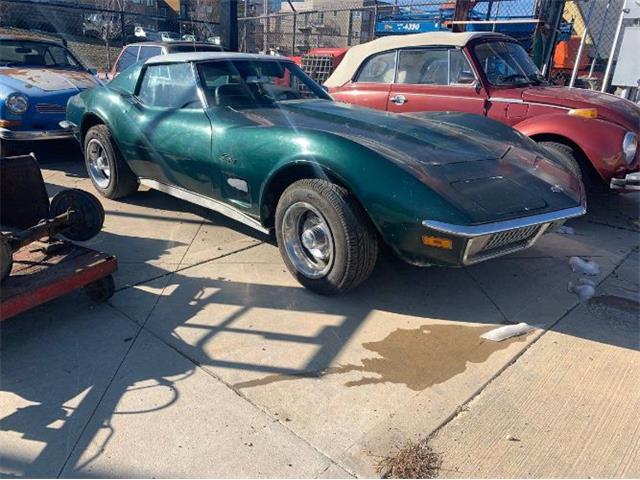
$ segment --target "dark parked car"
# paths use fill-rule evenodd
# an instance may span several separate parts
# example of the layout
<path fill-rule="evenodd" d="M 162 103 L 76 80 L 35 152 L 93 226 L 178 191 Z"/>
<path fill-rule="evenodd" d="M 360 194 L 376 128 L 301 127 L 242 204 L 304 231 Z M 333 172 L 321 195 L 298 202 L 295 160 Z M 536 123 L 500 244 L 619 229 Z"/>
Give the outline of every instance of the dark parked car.
<path fill-rule="evenodd" d="M 218 45 L 213 45 L 209 43 L 188 41 L 177 40 L 168 42 L 164 41 L 134 43 L 124 46 L 110 72 L 103 76 L 104 79 L 113 79 L 122 71 L 135 63 L 142 61 L 157 55 L 165 55 L 171 53 L 176 53 L 200 51 L 207 52 L 218 52 L 225 49 Z"/>
<path fill-rule="evenodd" d="M 83 146 L 88 174 L 99 193 L 111 199 L 134 194 L 141 184 L 209 208 L 266 233 L 274 230 L 283 260 L 292 274 L 307 288 L 325 294 L 343 292 L 363 282 L 373 270 L 381 241 L 387 244 L 402 258 L 413 265 L 468 265 L 530 247 L 544 233 L 568 218 L 584 214 L 584 193 L 578 178 L 531 140 L 499 122 L 468 114 L 432 113 L 413 118 L 335 102 L 289 58 L 259 55 L 197 52 L 154 57 L 127 70 L 110 83 L 74 97 L 67 106 L 67 119 Z"/>

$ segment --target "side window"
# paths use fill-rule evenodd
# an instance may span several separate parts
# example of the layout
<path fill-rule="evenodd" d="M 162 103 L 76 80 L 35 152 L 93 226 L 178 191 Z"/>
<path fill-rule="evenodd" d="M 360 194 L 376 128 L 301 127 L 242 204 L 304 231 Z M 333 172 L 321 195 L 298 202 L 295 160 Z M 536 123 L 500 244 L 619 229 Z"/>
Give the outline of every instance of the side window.
<path fill-rule="evenodd" d="M 390 51 L 371 56 L 366 60 L 357 77 L 356 82 L 383 83 L 393 83 L 395 74 L 396 51 Z"/>
<path fill-rule="evenodd" d="M 413 84 L 442 85 L 471 84 L 476 80 L 469 63 L 461 50 L 437 48 L 439 49 L 432 49 L 400 50 L 396 83 Z"/>
<path fill-rule="evenodd" d="M 126 47 L 120 56 L 116 66 L 116 72 L 120 72 L 124 70 L 133 64 L 136 63 L 138 54 L 139 46 L 133 47 Z"/>
<path fill-rule="evenodd" d="M 401 50 L 399 55 L 397 83 L 415 84 L 448 85 L 449 81 L 448 62 L 448 49 L 421 49 L 419 50 Z"/>
<path fill-rule="evenodd" d="M 161 55 L 162 53 L 162 48 L 158 46 L 141 46 L 140 51 L 138 55 L 138 61 L 142 61 L 154 56 Z"/>
<path fill-rule="evenodd" d="M 137 97 L 146 105 L 156 107 L 179 109 L 188 108 L 203 108 L 198 96 L 195 79 L 190 63 L 175 63 L 177 64 L 154 65 L 147 67 Z"/>

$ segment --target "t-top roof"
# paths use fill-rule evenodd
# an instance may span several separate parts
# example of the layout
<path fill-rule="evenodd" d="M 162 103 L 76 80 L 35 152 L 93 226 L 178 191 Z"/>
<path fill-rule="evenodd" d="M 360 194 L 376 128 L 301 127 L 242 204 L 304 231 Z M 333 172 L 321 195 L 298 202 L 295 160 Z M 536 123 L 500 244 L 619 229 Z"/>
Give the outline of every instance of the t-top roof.
<path fill-rule="evenodd" d="M 425 33 L 382 37 L 369 42 L 351 47 L 336 69 L 323 85 L 327 87 L 335 87 L 342 86 L 351 79 L 364 60 L 374 54 L 399 48 L 429 46 L 440 46 L 463 47 L 471 40 L 475 38 L 491 36 L 503 36 L 492 32 L 463 32 L 459 33 L 445 32 L 431 32 Z"/>
<path fill-rule="evenodd" d="M 146 60 L 146 64 L 180 63 L 185 62 L 196 62 L 210 60 L 219 60 L 223 59 L 234 60 L 254 60 L 291 61 L 287 57 L 258 54 L 254 54 L 231 52 L 217 52 L 189 52 L 173 53 L 162 55 L 153 56 Z"/>

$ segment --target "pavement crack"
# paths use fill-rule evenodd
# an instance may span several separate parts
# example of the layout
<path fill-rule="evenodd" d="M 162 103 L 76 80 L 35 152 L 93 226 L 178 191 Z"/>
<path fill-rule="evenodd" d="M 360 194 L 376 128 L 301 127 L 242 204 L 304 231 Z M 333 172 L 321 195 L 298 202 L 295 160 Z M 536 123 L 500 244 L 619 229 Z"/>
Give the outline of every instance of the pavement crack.
<path fill-rule="evenodd" d="M 231 251 L 220 255 L 187 265 L 183 267 L 179 267 L 174 270 L 168 271 L 166 272 L 135 283 L 129 284 L 115 290 L 116 293 L 124 290 L 149 283 L 159 279 L 203 265 L 235 254 L 240 253 L 264 244 L 266 242 L 259 242 L 254 244 Z M 182 265 L 182 259 L 178 264 L 178 265 Z"/>
<path fill-rule="evenodd" d="M 478 280 L 475 278 L 467 268 L 463 268 L 465 272 L 478 288 L 494 307 L 499 313 L 503 319 L 503 323 L 508 324 L 513 323 L 508 319 L 506 315 L 499 306 L 488 293 Z"/>

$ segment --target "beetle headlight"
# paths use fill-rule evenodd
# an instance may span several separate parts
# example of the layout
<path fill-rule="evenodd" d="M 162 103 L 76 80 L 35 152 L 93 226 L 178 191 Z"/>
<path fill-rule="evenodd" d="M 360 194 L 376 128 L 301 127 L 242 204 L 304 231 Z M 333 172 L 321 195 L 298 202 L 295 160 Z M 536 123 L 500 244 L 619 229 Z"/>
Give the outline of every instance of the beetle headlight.
<path fill-rule="evenodd" d="M 628 165 L 632 163 L 636 153 L 638 145 L 638 137 L 635 133 L 631 132 L 627 132 L 623 139 L 622 146 L 623 156 L 626 164 Z"/>
<path fill-rule="evenodd" d="M 15 114 L 24 114 L 28 110 L 29 104 L 28 98 L 24 95 L 19 93 L 10 93 L 5 100 L 5 104 L 9 110 L 11 112 Z"/>

